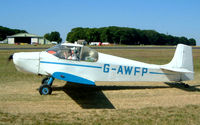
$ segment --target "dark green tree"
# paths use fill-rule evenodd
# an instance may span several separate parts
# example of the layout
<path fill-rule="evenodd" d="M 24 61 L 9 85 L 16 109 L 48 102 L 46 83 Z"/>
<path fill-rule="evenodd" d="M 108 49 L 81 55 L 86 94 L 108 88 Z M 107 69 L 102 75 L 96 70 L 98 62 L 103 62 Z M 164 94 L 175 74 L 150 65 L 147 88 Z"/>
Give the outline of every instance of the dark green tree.
<path fill-rule="evenodd" d="M 44 39 L 45 38 L 50 41 L 50 35 L 51 34 L 47 33 L 44 35 Z"/>
<path fill-rule="evenodd" d="M 60 43 L 62 40 L 60 36 L 60 33 L 56 31 L 49 33 L 47 33 L 43 36 L 48 40 L 52 42 L 52 41 L 56 41 L 56 42 Z"/>
<path fill-rule="evenodd" d="M 15 29 L 11 29 L 6 27 L 0 26 L 0 41 L 4 40 L 4 38 L 5 40 L 7 36 L 13 35 L 19 33 L 27 33 L 27 31 L 23 30 Z"/>
<path fill-rule="evenodd" d="M 189 45 L 196 45 L 196 43 L 195 39 L 191 38 L 189 40 Z"/>
<path fill-rule="evenodd" d="M 109 26 L 111 27 L 92 28 L 84 28 L 80 27 L 74 28 L 68 34 L 66 40 L 70 42 L 72 42 L 76 41 L 80 39 L 84 39 L 89 42 L 95 41 L 106 42 L 121 44 L 132 45 L 141 45 L 139 44 L 148 45 L 176 45 L 179 43 L 181 43 L 189 45 L 196 45 L 196 43 L 195 39 L 192 38 L 188 40 L 186 37 L 178 37 L 170 35 L 163 34 L 158 32 L 154 30 L 142 30 L 134 28 L 123 27 Z"/>

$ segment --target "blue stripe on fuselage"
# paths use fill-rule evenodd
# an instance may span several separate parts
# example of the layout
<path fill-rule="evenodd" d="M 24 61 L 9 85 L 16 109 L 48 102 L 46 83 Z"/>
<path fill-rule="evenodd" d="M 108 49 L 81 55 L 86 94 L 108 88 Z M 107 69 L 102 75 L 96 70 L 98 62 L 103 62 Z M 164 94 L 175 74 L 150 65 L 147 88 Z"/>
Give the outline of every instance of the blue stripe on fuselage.
<path fill-rule="evenodd" d="M 174 74 L 165 73 L 153 72 L 149 72 L 150 74 L 154 74 L 167 75 L 172 75 Z"/>
<path fill-rule="evenodd" d="M 97 68 L 101 69 L 102 67 L 101 66 L 97 66 L 85 65 L 75 64 L 65 63 L 51 62 L 44 61 L 40 61 L 40 63 L 52 64 L 65 65 L 73 66 L 86 67 L 93 68 Z"/>

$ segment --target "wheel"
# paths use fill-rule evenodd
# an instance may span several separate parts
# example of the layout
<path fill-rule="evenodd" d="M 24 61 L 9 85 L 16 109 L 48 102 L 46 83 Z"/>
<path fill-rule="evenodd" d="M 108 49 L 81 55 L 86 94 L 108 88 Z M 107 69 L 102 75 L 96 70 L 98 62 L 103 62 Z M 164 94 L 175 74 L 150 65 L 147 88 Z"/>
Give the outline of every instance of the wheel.
<path fill-rule="evenodd" d="M 52 88 L 50 86 L 46 84 L 42 84 L 39 89 L 40 96 L 41 95 L 50 95 L 52 92 Z"/>
<path fill-rule="evenodd" d="M 49 77 L 45 77 L 42 81 L 42 84 L 47 84 L 49 79 Z"/>
<path fill-rule="evenodd" d="M 185 89 L 186 88 L 187 88 L 191 87 L 187 84 L 184 84 Z"/>

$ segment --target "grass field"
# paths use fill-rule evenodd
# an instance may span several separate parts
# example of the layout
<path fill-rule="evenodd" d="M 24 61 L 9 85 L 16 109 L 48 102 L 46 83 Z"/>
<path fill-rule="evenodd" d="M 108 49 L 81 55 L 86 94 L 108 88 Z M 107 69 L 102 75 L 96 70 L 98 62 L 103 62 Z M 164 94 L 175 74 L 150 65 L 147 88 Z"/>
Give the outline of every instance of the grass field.
<path fill-rule="evenodd" d="M 7 59 L 10 54 L 21 51 L 36 51 L 34 50 L 21 50 L 13 51 L 1 50 L 0 55 L 0 124 L 121 124 L 131 124 L 142 125 L 146 124 L 151 125 L 168 125 L 172 124 L 183 125 L 198 125 L 200 122 L 200 64 L 199 60 L 200 58 L 200 50 L 193 50 L 195 74 L 195 80 L 186 82 L 191 87 L 187 88 L 181 85 L 176 85 L 172 83 L 154 82 L 98 82 L 97 87 L 93 87 L 69 85 L 62 81 L 56 80 L 53 85 L 53 94 L 48 96 L 40 96 L 37 90 L 41 83 L 43 77 L 17 72 L 12 62 L 8 63 Z M 168 63 L 172 58 L 175 50 L 117 50 L 97 50 L 101 52 L 149 63 L 162 64 Z"/>

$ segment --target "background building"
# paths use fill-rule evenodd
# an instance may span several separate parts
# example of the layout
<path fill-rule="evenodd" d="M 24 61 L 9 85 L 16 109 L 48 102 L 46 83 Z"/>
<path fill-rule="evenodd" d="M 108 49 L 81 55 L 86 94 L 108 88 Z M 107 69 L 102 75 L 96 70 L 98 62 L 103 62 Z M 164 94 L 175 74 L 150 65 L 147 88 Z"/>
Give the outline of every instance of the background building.
<path fill-rule="evenodd" d="M 51 42 L 44 38 L 44 37 L 32 34 L 26 33 L 18 33 L 20 34 L 16 34 L 11 36 L 7 36 L 7 43 L 10 44 L 23 44 L 21 43 L 26 44 L 51 44 Z"/>
<path fill-rule="evenodd" d="M 74 42 L 78 43 L 76 44 L 86 45 L 87 43 L 87 41 L 85 40 L 79 40 Z"/>

